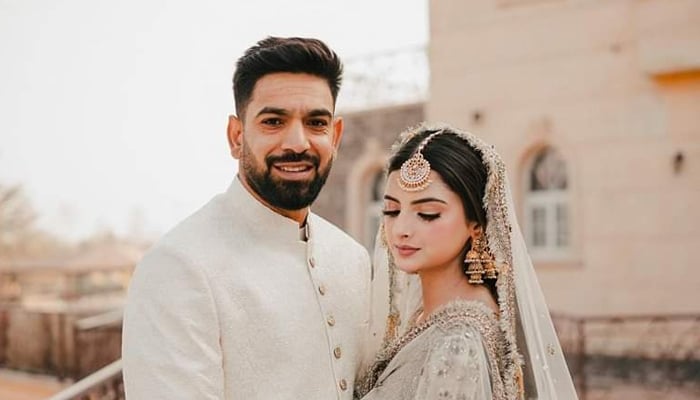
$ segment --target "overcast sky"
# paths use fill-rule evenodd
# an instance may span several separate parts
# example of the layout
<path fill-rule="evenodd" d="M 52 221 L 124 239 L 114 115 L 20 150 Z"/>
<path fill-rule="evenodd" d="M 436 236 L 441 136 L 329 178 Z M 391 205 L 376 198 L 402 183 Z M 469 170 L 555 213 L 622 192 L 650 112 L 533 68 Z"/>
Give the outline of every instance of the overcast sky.
<path fill-rule="evenodd" d="M 428 39 L 427 0 L 284 1 L 280 0 L 233 1 L 204 1 L 0 0 L 0 185 L 21 184 L 40 217 L 39 226 L 70 239 L 79 239 L 106 228 L 125 235 L 135 220 L 142 220 L 146 232 L 162 233 L 220 191 L 225 190 L 236 171 L 236 162 L 229 156 L 225 134 L 226 121 L 233 108 L 231 77 L 235 60 L 253 43 L 267 35 L 319 37 L 347 60 L 426 44 Z"/>

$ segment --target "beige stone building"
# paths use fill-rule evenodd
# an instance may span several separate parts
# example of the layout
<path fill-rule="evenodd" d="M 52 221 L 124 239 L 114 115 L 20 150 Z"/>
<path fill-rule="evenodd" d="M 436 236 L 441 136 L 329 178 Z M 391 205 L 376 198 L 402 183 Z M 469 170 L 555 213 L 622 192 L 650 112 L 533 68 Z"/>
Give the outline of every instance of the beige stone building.
<path fill-rule="evenodd" d="M 403 131 L 408 126 L 416 124 L 424 120 L 424 103 L 419 103 L 376 108 L 344 115 L 345 131 L 339 151 L 339 156 L 335 161 L 325 188 L 314 205 L 314 211 L 340 226 L 369 249 L 373 246 L 375 236 L 379 221 L 383 195 L 383 173 L 388 154 L 388 150 L 399 132 Z"/>
<path fill-rule="evenodd" d="M 496 145 L 507 163 L 522 229 L 528 241 L 541 283 L 552 310 L 581 315 L 601 315 L 700 312 L 700 269 L 693 253 L 700 241 L 700 166 L 700 2 L 693 0 L 616 0 L 594 1 L 572 0 L 430 0 L 429 66 L 430 80 L 428 102 L 346 115 L 346 131 L 339 159 L 316 210 L 342 226 L 369 247 L 377 216 L 377 195 L 382 183 L 376 179 L 390 143 L 401 129 L 422 120 L 445 121 L 478 134 Z"/>

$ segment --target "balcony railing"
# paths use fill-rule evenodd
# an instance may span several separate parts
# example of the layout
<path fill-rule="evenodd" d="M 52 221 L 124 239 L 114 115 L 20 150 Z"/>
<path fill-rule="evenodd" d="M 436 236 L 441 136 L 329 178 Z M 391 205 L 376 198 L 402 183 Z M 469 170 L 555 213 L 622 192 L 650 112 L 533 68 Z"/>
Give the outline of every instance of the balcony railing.
<path fill-rule="evenodd" d="M 683 314 L 679 315 L 652 315 L 589 317 L 576 317 L 560 315 L 553 316 L 556 329 L 581 400 L 633 399 L 666 399 L 671 398 L 679 400 L 700 398 L 700 314 Z"/>
<path fill-rule="evenodd" d="M 73 375 L 74 379 L 80 379 L 103 367 L 107 364 L 120 358 L 121 352 L 121 335 L 123 311 L 119 310 L 108 312 L 76 321 L 74 325 L 74 348 Z"/>
<path fill-rule="evenodd" d="M 676 315 L 650 315 L 603 317 L 577 317 L 555 314 L 553 319 L 581 400 L 659 400 L 664 399 L 687 400 L 700 398 L 700 314 Z M 120 400 L 124 398 L 121 364 L 119 359 L 54 396 L 49 400 Z M 102 328 L 121 325 L 120 315 L 114 313 L 83 320 L 75 326 L 84 332 L 97 332 Z M 91 339 L 99 343 L 99 336 L 87 336 L 83 334 L 82 348 L 89 349 Z"/>
<path fill-rule="evenodd" d="M 122 375 L 121 359 L 112 363 L 53 396 L 48 400 L 121 400 L 125 399 Z"/>
<path fill-rule="evenodd" d="M 120 358 L 122 311 L 116 310 L 94 316 L 87 317 L 83 314 L 62 311 L 58 312 L 36 311 L 28 310 L 17 307 L 0 307 L 0 367 L 55 376 L 62 379 L 78 380 Z"/>

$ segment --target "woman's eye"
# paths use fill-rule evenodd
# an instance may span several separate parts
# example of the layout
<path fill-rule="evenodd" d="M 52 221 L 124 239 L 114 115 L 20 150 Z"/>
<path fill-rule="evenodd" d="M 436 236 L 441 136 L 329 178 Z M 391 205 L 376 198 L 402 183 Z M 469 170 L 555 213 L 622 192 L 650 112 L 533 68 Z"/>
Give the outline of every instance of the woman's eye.
<path fill-rule="evenodd" d="M 440 217 L 440 214 L 438 213 L 433 214 L 423 213 L 418 213 L 419 217 L 424 220 L 429 221 L 430 221 L 434 220 Z"/>
<path fill-rule="evenodd" d="M 393 217 L 397 216 L 399 214 L 399 210 L 382 210 L 382 213 L 384 216 Z"/>

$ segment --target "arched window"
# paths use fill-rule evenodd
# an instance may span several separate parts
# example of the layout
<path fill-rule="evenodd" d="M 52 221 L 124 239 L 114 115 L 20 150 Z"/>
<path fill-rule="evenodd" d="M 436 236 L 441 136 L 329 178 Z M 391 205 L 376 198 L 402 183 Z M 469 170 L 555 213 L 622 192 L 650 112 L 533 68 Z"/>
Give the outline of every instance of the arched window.
<path fill-rule="evenodd" d="M 551 147 L 544 147 L 534 157 L 526 176 L 525 211 L 525 234 L 531 254 L 535 259 L 559 259 L 569 255 L 571 246 L 570 208 L 568 199 L 569 185 L 566 163 L 557 150 Z"/>
<path fill-rule="evenodd" d="M 372 253 L 378 227 L 381 220 L 381 212 L 383 204 L 384 186 L 384 174 L 383 169 L 388 156 L 383 152 L 380 142 L 375 137 L 370 137 L 364 143 L 364 147 L 359 156 L 352 164 L 346 182 L 346 212 L 345 223 L 346 231 Z"/>
<path fill-rule="evenodd" d="M 373 252 L 373 248 L 377 231 L 382 219 L 382 214 L 385 178 L 383 170 L 378 170 L 373 174 L 369 180 L 370 185 L 367 205 L 365 209 L 364 238 L 364 242 L 370 252 Z"/>

